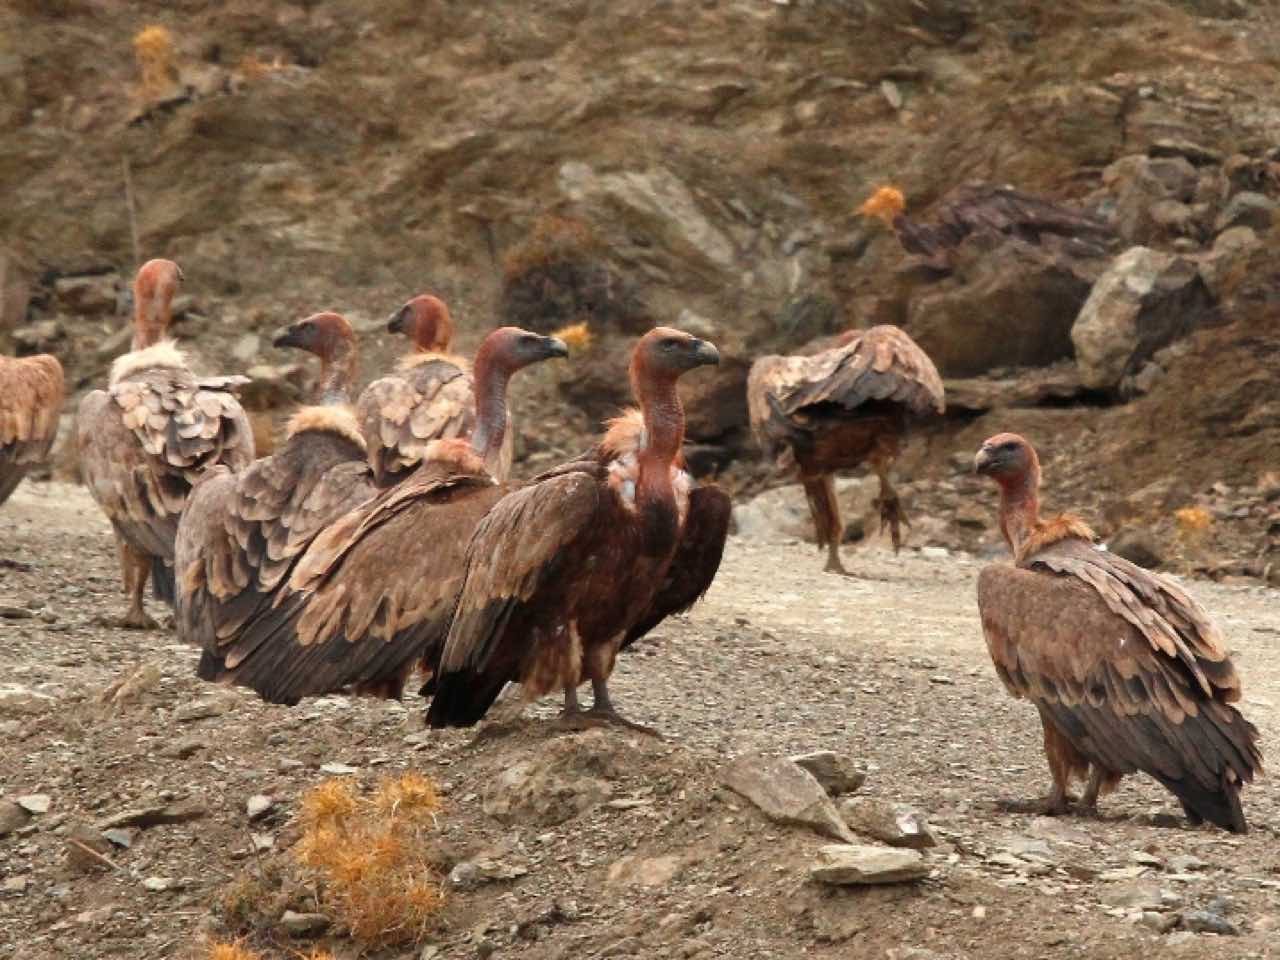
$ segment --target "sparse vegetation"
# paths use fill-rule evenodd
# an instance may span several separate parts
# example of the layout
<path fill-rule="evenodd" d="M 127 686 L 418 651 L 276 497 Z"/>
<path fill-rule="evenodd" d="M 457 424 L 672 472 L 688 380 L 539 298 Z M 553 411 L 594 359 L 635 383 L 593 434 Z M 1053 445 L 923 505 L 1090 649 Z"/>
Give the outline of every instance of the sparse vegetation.
<path fill-rule="evenodd" d="M 552 335 L 564 341 L 572 353 L 577 354 L 589 351 L 593 341 L 593 335 L 587 322 L 583 321 L 575 324 L 566 325 L 553 331 Z"/>
<path fill-rule="evenodd" d="M 321 906 L 360 943 L 376 947 L 421 940 L 433 926 L 443 901 L 439 878 L 431 868 L 424 847 L 441 803 L 433 783 L 420 775 L 410 772 L 383 780 L 370 797 L 360 796 L 352 780 L 331 780 L 307 792 L 302 805 L 302 836 L 295 849 L 295 859 L 312 874 Z"/>
<path fill-rule="evenodd" d="M 652 325 L 632 285 L 625 281 L 604 259 L 603 247 L 588 225 L 579 220 L 549 215 L 537 219 L 527 238 L 507 252 L 503 262 L 502 310 L 506 322 L 542 333 L 589 322 L 597 329 L 613 328 L 622 333 L 639 333 Z"/>

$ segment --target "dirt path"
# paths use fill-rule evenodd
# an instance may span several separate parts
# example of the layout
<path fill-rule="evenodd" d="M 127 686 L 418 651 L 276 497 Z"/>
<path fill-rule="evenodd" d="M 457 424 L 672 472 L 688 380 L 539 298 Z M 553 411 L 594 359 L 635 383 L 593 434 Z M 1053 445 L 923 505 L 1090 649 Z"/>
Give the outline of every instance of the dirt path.
<path fill-rule="evenodd" d="M 663 743 L 609 732 L 567 736 L 548 729 L 556 704 L 541 702 L 505 737 L 421 733 L 420 706 L 326 698 L 287 710 L 193 680 L 194 653 L 164 633 L 130 633 L 109 625 L 122 603 L 108 527 L 80 487 L 26 484 L 0 513 L 0 607 L 27 608 L 33 616 L 0 618 L 0 790 L 6 798 L 48 793 L 49 808 L 0 841 L 0 957 L 200 957 L 203 934 L 225 930 L 214 908 L 231 882 L 254 861 L 247 848 L 251 832 L 270 839 L 262 857 L 286 860 L 297 796 L 338 762 L 364 780 L 402 768 L 424 769 L 448 792 L 442 831 L 445 865 L 488 849 L 526 872 L 451 896 L 437 956 L 619 957 L 980 956 L 997 936 L 1009 956 L 1126 956 L 1153 949 L 1199 957 L 1272 956 L 1280 879 L 1280 795 L 1266 779 L 1246 793 L 1245 807 L 1255 830 L 1244 839 L 1181 824 L 1173 799 L 1147 780 L 1131 780 L 1104 802 L 1103 820 L 1047 819 L 1004 812 L 993 800 L 1039 796 L 1047 786 L 1033 709 L 1006 697 L 987 661 L 974 601 L 977 560 L 890 553 L 876 544 L 846 555 L 858 579 L 825 576 L 818 553 L 801 545 L 730 544 L 717 585 L 690 617 L 666 624 L 620 663 L 614 687 L 620 710 L 663 731 Z M 832 893 L 807 882 L 806 871 L 821 838 L 770 824 L 717 782 L 722 761 L 747 751 L 787 754 L 817 749 L 851 754 L 870 771 L 865 794 L 915 805 L 929 815 L 941 844 L 927 853 L 933 876 L 916 886 Z M 1270 653 L 1280 640 L 1280 599 L 1273 590 L 1196 582 L 1192 589 L 1225 625 L 1245 682 L 1245 710 L 1270 745 L 1280 731 L 1280 668 Z M 527 760 L 572 772 L 567 795 L 588 779 L 623 804 L 599 804 L 561 822 L 545 810 L 499 819 L 484 812 L 499 774 Z M 67 860 L 67 832 L 138 805 L 203 806 L 198 820 L 140 830 L 108 854 L 119 869 L 85 869 Z M 1189 911 L 1206 909 L 1237 927 L 1239 937 L 1160 929 Z M 150 663 L 120 703 L 99 703 L 102 689 Z M 275 797 L 273 812 L 250 828 L 244 804 L 255 793 Z M 336 941 L 335 956 L 355 956 L 349 944 Z M 269 955 L 291 956 L 283 939 Z"/>

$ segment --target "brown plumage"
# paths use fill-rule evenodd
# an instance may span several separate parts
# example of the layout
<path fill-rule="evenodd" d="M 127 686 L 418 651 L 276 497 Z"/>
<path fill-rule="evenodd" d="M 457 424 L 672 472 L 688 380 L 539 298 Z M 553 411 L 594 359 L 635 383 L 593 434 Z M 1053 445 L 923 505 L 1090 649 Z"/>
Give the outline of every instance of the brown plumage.
<path fill-rule="evenodd" d="M 889 526 L 895 550 L 901 545 L 900 525 L 906 519 L 888 476 L 912 418 L 945 411 L 943 383 L 932 361 L 906 333 L 891 325 L 879 325 L 863 331 L 847 331 L 836 345 L 813 355 L 760 357 L 752 366 L 748 380 L 748 406 L 753 432 L 765 455 L 784 469 L 797 468 L 814 518 L 817 542 L 828 550 L 827 571 L 847 574 L 838 554 L 843 531 L 833 480 L 833 472 L 869 463 L 880 479 L 881 527 Z"/>
<path fill-rule="evenodd" d="M 919 222 L 905 215 L 905 197 L 896 187 L 880 187 L 860 206 L 857 212 L 880 220 L 893 230 L 903 248 L 939 271 L 950 272 L 955 249 L 971 234 L 980 233 L 1014 236 L 1030 243 L 1040 243 L 1043 237 L 1051 235 L 1069 239 L 1090 251 L 1101 253 L 1115 240 L 1114 230 L 1105 222 L 1011 187 L 981 182 L 969 182 L 958 186 L 933 205 L 933 222 Z"/>
<path fill-rule="evenodd" d="M 163 339 L 171 318 L 170 303 L 182 275 L 176 263 L 153 259 L 140 268 L 136 280 L 133 350 L 113 363 L 108 389 L 92 391 L 82 399 L 77 416 L 77 438 L 81 468 L 89 490 L 110 520 L 120 545 L 125 588 L 131 603 L 121 625 L 137 628 L 156 626 L 143 610 L 142 595 L 149 574 L 156 597 L 172 604 L 174 546 L 179 519 L 191 488 L 205 471 L 220 463 L 238 471 L 253 461 L 253 431 L 232 389 L 248 380 L 243 377 L 197 378 L 172 340 Z"/>
<path fill-rule="evenodd" d="M 464 549 L 478 521 L 504 493 L 484 466 L 493 449 L 472 447 L 467 441 L 449 437 L 428 443 L 422 461 L 404 480 L 330 522 L 292 562 L 287 577 L 276 577 L 273 596 L 255 599 L 245 617 L 237 609 L 228 629 L 202 632 L 204 652 L 197 672 L 202 679 L 249 686 L 270 702 L 293 704 L 305 697 L 343 691 L 398 698 L 415 663 L 432 658 L 431 648 L 443 641 L 462 573 Z M 492 332 L 481 346 L 477 362 L 478 420 L 494 427 L 471 434 L 501 445 L 506 420 L 505 387 L 494 389 L 487 377 L 509 378 L 525 365 L 568 353 L 563 342 L 510 327 Z"/>
<path fill-rule="evenodd" d="M 427 722 L 436 727 L 473 725 L 480 720 L 508 682 L 520 682 L 527 698 L 564 690 L 566 716 L 579 720 L 576 686 L 590 680 L 595 703 L 587 718 L 619 721 L 606 686 L 619 651 L 670 613 L 689 607 L 710 585 L 720 560 L 729 520 L 728 496 L 712 486 L 691 492 L 692 481 L 679 462 L 685 420 L 676 389 L 677 378 L 700 365 L 719 362 L 715 347 L 679 331 L 659 327 L 642 337 L 632 356 L 631 381 L 642 411 L 617 420 L 594 452 L 547 473 L 503 498 L 481 522 L 467 550 L 466 575 L 437 674 Z"/>
<path fill-rule="evenodd" d="M 62 367 L 56 357 L 49 355 L 38 355 L 20 359 L 0 356 L 0 505 L 5 502 L 28 471 L 45 460 L 55 439 L 64 397 L 64 380 Z"/>
<path fill-rule="evenodd" d="M 471 366 L 465 359 L 448 353 L 454 329 L 448 307 L 435 296 L 422 295 L 410 300 L 389 319 L 388 331 L 407 335 L 413 344 L 411 351 L 401 359 L 397 372 L 372 382 L 360 395 L 356 410 L 369 451 L 369 459 L 376 481 L 383 487 L 404 479 L 421 460 L 428 445 L 435 439 L 469 438 L 476 425 L 476 405 Z M 489 473 L 502 482 L 509 476 L 514 447 L 514 434 L 509 423 L 503 427 L 504 439 L 486 465 Z"/>
<path fill-rule="evenodd" d="M 1032 700 L 1040 714 L 1053 788 L 1045 806 L 1050 814 L 1066 811 L 1071 779 L 1088 780 L 1082 806 L 1095 811 L 1098 796 L 1113 789 L 1123 775 L 1145 771 L 1174 793 L 1192 822 L 1207 820 L 1236 833 L 1247 830 L 1238 791 L 1262 769 L 1258 732 L 1232 704 L 1240 699 L 1241 687 L 1221 632 L 1203 608 L 1177 584 L 1093 546 L 1091 530 L 1076 516 L 1041 519 L 1038 512 L 1039 462 L 1030 444 L 1020 436 L 1002 433 L 985 441 L 975 459 L 975 470 L 994 479 L 1001 488 L 1000 523 L 1016 564 L 987 566 L 979 575 L 978 602 L 989 652 L 1002 681 L 1013 696 Z"/>
<path fill-rule="evenodd" d="M 317 355 L 321 362 L 317 405 L 302 408 L 291 418 L 284 443 L 274 453 L 235 473 L 221 466 L 209 470 L 192 491 L 178 527 L 176 546 L 176 624 L 180 639 L 211 648 L 236 636 L 246 623 L 269 612 L 277 591 L 300 554 L 323 527 L 377 494 L 366 461 L 366 448 L 349 405 L 358 362 L 354 333 L 346 318 L 334 313 L 321 313 L 300 321 L 283 330 L 273 341 L 276 346 L 291 346 Z"/>

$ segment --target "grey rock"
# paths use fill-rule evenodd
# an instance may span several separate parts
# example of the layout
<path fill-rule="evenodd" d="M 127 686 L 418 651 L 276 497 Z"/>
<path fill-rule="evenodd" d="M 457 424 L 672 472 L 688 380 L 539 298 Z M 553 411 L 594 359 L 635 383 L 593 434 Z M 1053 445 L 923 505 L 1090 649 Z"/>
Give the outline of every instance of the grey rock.
<path fill-rule="evenodd" d="M 935 846 L 937 841 L 931 832 L 926 818 L 923 814 L 907 805 L 869 797 L 851 797 L 840 803 L 839 811 L 848 827 L 859 834 L 872 837 L 896 847 L 906 847 L 921 849 Z"/>
<path fill-rule="evenodd" d="M 62 322 L 54 317 L 20 327 L 12 331 L 11 335 L 17 347 L 17 353 L 21 355 L 51 351 L 54 345 L 66 338 L 66 332 Z"/>
<path fill-rule="evenodd" d="M 349 776 L 358 773 L 358 768 L 350 765 L 336 762 L 329 762 L 324 764 L 320 768 L 321 772 L 334 776 Z"/>
<path fill-rule="evenodd" d="M 1232 923 L 1220 914 L 1207 910 L 1193 910 L 1184 912 L 1181 916 L 1181 924 L 1184 929 L 1197 933 L 1210 933 L 1227 936 L 1239 936 L 1241 931 Z"/>
<path fill-rule="evenodd" d="M 30 882 L 28 877 L 19 875 L 6 878 L 0 886 L 0 892 L 11 895 L 20 895 L 25 894 Z"/>
<path fill-rule="evenodd" d="M 144 805 L 126 810 L 100 821 L 97 826 L 100 831 L 121 827 L 133 827 L 146 828 L 160 825 L 184 823 L 203 818 L 208 812 L 204 804 L 198 801 L 186 801 L 181 803 Z"/>
<path fill-rule="evenodd" d="M 112 828 L 101 832 L 103 837 L 105 838 L 113 845 L 120 848 L 127 849 L 131 847 L 136 833 L 134 829 L 120 828 Z"/>
<path fill-rule="evenodd" d="M 811 773 L 790 760 L 753 754 L 748 754 L 735 759 L 721 771 L 720 778 L 723 785 L 746 798 L 771 819 L 782 824 L 806 827 L 826 836 L 852 843 L 855 839 L 821 784 Z"/>
<path fill-rule="evenodd" d="M 1126 376 L 1137 371 L 1157 350 L 1193 331 L 1209 314 L 1212 299 L 1193 261 L 1144 247 L 1133 247 L 1121 254 L 1094 286 L 1070 331 L 1083 384 L 1094 389 L 1115 390 Z"/>
<path fill-rule="evenodd" d="M 469 889 L 491 882 L 513 880 L 528 874 L 529 870 L 527 864 L 511 858 L 509 851 L 496 851 L 457 863 L 449 874 L 449 884 L 456 889 Z"/>
<path fill-rule="evenodd" d="M 866 781 L 866 773 L 858 767 L 852 758 L 838 754 L 832 751 L 816 751 L 791 757 L 792 762 L 811 773 L 831 797 L 857 792 Z"/>
<path fill-rule="evenodd" d="M 1163 554 L 1155 538 L 1146 530 L 1131 527 L 1120 531 L 1108 542 L 1107 546 L 1109 551 L 1139 566 L 1150 569 L 1158 567 L 1164 562 Z"/>
<path fill-rule="evenodd" d="M 155 893 L 162 892 L 166 892 L 181 888 L 181 884 L 173 879 L 168 877 L 153 876 L 145 879 L 142 884 L 145 890 Z"/>
<path fill-rule="evenodd" d="M 1242 225 L 1228 228 L 1218 235 L 1211 250 L 1198 256 L 1198 267 L 1200 275 L 1211 295 L 1219 301 L 1228 295 L 1232 288 L 1243 280 L 1248 267 L 1250 255 L 1262 244 L 1257 232 L 1252 227 Z"/>
<path fill-rule="evenodd" d="M 280 927 L 291 936 L 300 938 L 315 937 L 327 930 L 331 922 L 327 916 L 317 913 L 301 913 L 286 909 L 280 920 Z"/>
<path fill-rule="evenodd" d="M 615 885 L 630 887 L 659 888 L 665 886 L 678 875 L 684 864 L 680 857 L 672 855 L 664 855 L 656 857 L 625 856 L 611 864 L 607 873 L 608 882 Z"/>
<path fill-rule="evenodd" d="M 1144 927 L 1159 933 L 1166 933 L 1178 926 L 1180 919 L 1178 915 L 1173 913 L 1163 913 L 1147 910 L 1142 913 L 1139 923 Z"/>
<path fill-rule="evenodd" d="M 76 872 L 87 873 L 107 867 L 100 857 L 106 857 L 112 850 L 112 843 L 102 832 L 85 823 L 73 823 L 67 831 L 65 855 L 67 867 Z"/>
<path fill-rule="evenodd" d="M 821 883 L 833 885 L 856 885 L 883 884 L 916 881 L 928 875 L 928 868 L 918 851 L 854 844 L 827 845 L 820 848 L 816 862 L 809 870 L 811 878 Z"/>
<path fill-rule="evenodd" d="M 1191 873 L 1208 869 L 1209 864 L 1197 856 L 1191 855 L 1176 855 L 1169 858 L 1169 869 L 1176 873 Z"/>
<path fill-rule="evenodd" d="M 1158 157 L 1131 155 L 1116 161 L 1103 171 L 1103 186 L 1115 197 L 1115 226 L 1121 237 L 1130 244 L 1145 244 L 1173 233 L 1182 233 L 1186 226 L 1178 223 L 1182 216 L 1191 212 L 1184 206 L 1192 200 L 1199 177 L 1197 170 L 1187 158 L 1177 155 Z M 1174 229 L 1170 232 L 1168 220 L 1173 220 Z"/>
<path fill-rule="evenodd" d="M 1216 230 L 1221 232 L 1234 227 L 1248 226 L 1258 233 L 1265 233 L 1271 230 L 1275 224 L 1280 205 L 1263 194 L 1251 191 L 1241 191 L 1233 196 L 1215 222 Z"/>
<path fill-rule="evenodd" d="M 203 700 L 183 705 L 174 712 L 174 721 L 187 723 L 224 715 L 228 708 L 227 703 L 222 700 Z"/>
<path fill-rule="evenodd" d="M 0 715 L 28 715 L 41 713 L 55 701 L 54 697 L 29 687 L 14 683 L 0 683 Z"/>
<path fill-rule="evenodd" d="M 30 814 L 18 804 L 9 800 L 0 800 L 0 839 L 26 825 L 30 818 Z"/>
<path fill-rule="evenodd" d="M 176 759 L 186 759 L 198 752 L 208 747 L 204 738 L 199 736 L 187 736 L 181 738 L 168 746 L 163 752 L 164 756 Z"/>
<path fill-rule="evenodd" d="M 1161 890 L 1157 884 L 1148 882 L 1133 882 L 1110 885 L 1103 888 L 1098 895 L 1101 902 L 1109 906 L 1148 911 L 1160 911 L 1165 908 L 1161 895 Z"/>

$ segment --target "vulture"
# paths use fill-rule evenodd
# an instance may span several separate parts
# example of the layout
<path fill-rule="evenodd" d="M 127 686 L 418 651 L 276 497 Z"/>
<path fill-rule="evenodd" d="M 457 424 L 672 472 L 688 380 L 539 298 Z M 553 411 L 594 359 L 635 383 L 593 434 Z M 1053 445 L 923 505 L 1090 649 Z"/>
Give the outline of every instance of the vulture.
<path fill-rule="evenodd" d="M 435 296 L 422 295 L 409 300 L 388 321 L 388 331 L 408 335 L 414 348 L 400 360 L 398 372 L 374 381 L 360 394 L 356 412 L 369 450 L 369 460 L 377 484 L 390 487 L 404 479 L 422 459 L 426 446 L 436 439 L 469 438 L 477 424 L 475 394 L 470 366 L 464 358 L 447 353 L 454 329 L 448 307 Z M 505 442 L 495 449 L 485 467 L 500 483 L 508 478 L 513 457 L 514 433 L 508 423 L 504 429 Z M 476 449 L 488 448 L 487 439 L 481 436 Z M 497 386 L 499 378 L 490 378 L 486 382 Z"/>
<path fill-rule="evenodd" d="M 1069 239 L 1101 254 L 1114 241 L 1114 231 L 1108 224 L 1089 215 L 1071 210 L 1045 199 L 1007 186 L 980 182 L 961 184 L 936 203 L 934 223 L 924 223 L 913 220 L 905 214 L 905 197 L 900 189 L 890 186 L 881 186 L 858 208 L 857 213 L 880 220 L 894 232 L 904 250 L 919 257 L 934 269 L 947 273 L 951 272 L 953 251 L 971 234 L 980 233 L 1007 235 L 1038 245 L 1047 234 Z"/>
<path fill-rule="evenodd" d="M 554 469 L 504 497 L 483 517 L 467 549 L 464 579 L 446 641 L 429 688 L 428 724 L 433 727 L 476 725 L 509 682 L 519 682 L 527 699 L 562 689 L 565 700 L 563 722 L 573 725 L 613 722 L 653 733 L 618 716 L 606 686 L 619 651 L 667 616 L 688 608 L 709 588 L 719 566 L 730 517 L 729 496 L 713 485 L 695 488 L 680 459 L 685 423 L 676 380 L 698 366 L 719 363 L 715 346 L 680 331 L 658 327 L 639 339 L 630 363 L 630 383 L 641 408 L 615 420 L 599 445 L 585 456 Z M 581 711 L 576 688 L 588 679 L 593 689 L 593 709 Z"/>
<path fill-rule="evenodd" d="M 245 623 L 268 614 L 276 592 L 297 558 L 321 528 L 377 494 L 366 462 L 366 448 L 350 405 L 358 364 L 354 333 L 347 319 L 335 313 L 324 311 L 286 327 L 273 341 L 276 347 L 294 347 L 317 355 L 321 362 L 317 405 L 302 407 L 289 421 L 286 440 L 273 454 L 236 473 L 221 465 L 209 469 L 192 490 L 178 528 L 175 552 L 176 581 L 176 622 L 179 638 L 195 644 L 215 646 L 234 637 Z"/>
<path fill-rule="evenodd" d="M 0 506 L 6 501 L 29 470 L 46 459 L 56 436 L 64 395 L 64 375 L 59 361 L 53 355 L 37 355 L 25 358 L 0 357 Z"/>
<path fill-rule="evenodd" d="M 110 521 L 119 543 L 125 590 L 131 604 L 120 625 L 140 629 L 156 627 L 142 606 L 143 589 L 150 574 L 157 599 L 174 603 L 174 548 L 179 519 L 189 492 L 204 471 L 220 463 L 238 471 L 252 463 L 254 447 L 251 426 L 233 390 L 249 380 L 240 376 L 197 378 L 173 341 L 165 337 L 171 318 L 171 301 L 183 273 L 173 261 L 158 259 L 146 262 L 135 277 L 132 350 L 112 363 L 108 389 L 92 391 L 81 400 L 77 417 L 77 440 L 81 469 L 89 490 Z"/>
<path fill-rule="evenodd" d="M 477 353 L 475 386 L 478 426 L 469 439 L 441 438 L 427 444 L 421 461 L 405 479 L 329 522 L 293 561 L 286 576 L 275 577 L 267 594 L 252 583 L 243 601 L 212 609 L 211 620 L 196 633 L 204 651 L 197 670 L 203 680 L 248 686 L 269 702 L 292 705 L 307 697 L 345 691 L 398 699 L 415 664 L 432 661 L 432 649 L 443 641 L 462 574 L 464 551 L 477 523 L 505 491 L 485 467 L 503 443 L 507 421 L 506 383 L 517 370 L 534 363 L 569 354 L 564 342 L 509 326 L 490 332 Z"/>
<path fill-rule="evenodd" d="M 1241 698 L 1241 687 L 1221 631 L 1203 608 L 1178 585 L 1093 545 L 1093 534 L 1081 519 L 1067 514 L 1042 520 L 1038 510 L 1039 462 L 1033 447 L 1019 435 L 1003 433 L 986 440 L 975 457 L 975 471 L 993 479 L 1000 487 L 1000 525 L 1015 563 L 985 567 L 978 578 L 978 603 L 987 646 L 998 674 L 1011 696 L 1031 700 L 1038 708 L 1053 786 L 1044 808 L 1053 815 L 1067 811 L 1070 780 L 1087 781 L 1081 806 L 1095 813 L 1098 796 L 1114 789 L 1123 775 L 1144 771 L 1172 792 L 1193 824 L 1206 820 L 1239 834 L 1247 830 L 1238 792 L 1262 768 L 1258 732 L 1232 704 Z"/>
<path fill-rule="evenodd" d="M 889 526 L 895 551 L 901 546 L 900 524 L 907 521 L 889 477 L 911 418 L 944 413 L 944 385 L 933 362 L 907 334 L 893 325 L 880 325 L 846 332 L 837 339 L 836 345 L 810 356 L 761 356 L 751 367 L 747 386 L 749 415 L 754 436 L 768 458 L 786 472 L 797 468 L 814 521 L 817 543 L 829 551 L 825 571 L 848 575 L 838 553 L 844 532 L 832 473 L 868 462 L 879 476 L 881 527 Z"/>

